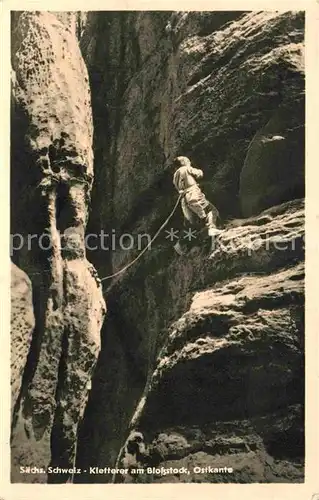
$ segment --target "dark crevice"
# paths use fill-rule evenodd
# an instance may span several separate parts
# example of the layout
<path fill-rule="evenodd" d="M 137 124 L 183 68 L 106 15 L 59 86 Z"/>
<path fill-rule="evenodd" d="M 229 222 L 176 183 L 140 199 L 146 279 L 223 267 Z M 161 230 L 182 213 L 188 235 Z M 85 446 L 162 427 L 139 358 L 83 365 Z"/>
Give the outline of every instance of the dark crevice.
<path fill-rule="evenodd" d="M 115 329 L 121 344 L 127 365 L 128 369 L 133 373 L 136 380 L 142 387 L 145 383 L 147 372 L 147 360 L 138 360 L 136 354 L 136 349 L 138 345 L 138 338 L 142 339 L 141 334 L 138 334 L 138 328 L 127 322 L 125 316 L 118 311 L 116 312 L 109 309 L 107 314 L 107 318 L 105 324 L 106 330 L 108 322 Z"/>
<path fill-rule="evenodd" d="M 265 447 L 270 456 L 274 457 L 277 460 L 296 460 L 296 458 L 303 460 L 305 451 L 305 437 L 303 431 L 303 425 L 301 425 L 296 428 L 292 428 L 285 431 L 280 431 L 272 435 L 269 439 L 265 441 Z"/>
<path fill-rule="evenodd" d="M 72 212 L 69 200 L 69 194 L 70 186 L 65 183 L 61 183 L 57 186 L 56 195 L 56 207 L 55 205 L 56 213 L 56 224 L 57 230 L 63 233 L 66 229 L 72 225 Z"/>
<path fill-rule="evenodd" d="M 265 414 L 283 409 L 292 404 L 300 403 L 304 389 L 303 365 L 300 368 L 300 372 L 285 386 L 276 382 L 273 378 L 269 379 L 269 372 L 265 368 L 262 381 L 258 379 L 260 366 L 274 363 L 265 350 L 259 358 L 253 355 L 240 355 L 228 348 L 228 353 L 224 352 L 214 357 L 203 359 L 177 366 L 160 381 L 160 387 L 152 387 L 142 416 L 137 425 L 137 429 L 146 429 L 151 432 L 161 429 L 178 425 L 182 422 L 184 426 L 199 425 L 208 425 L 213 421 L 226 422 L 230 420 L 237 420 L 261 417 Z M 231 376 L 230 371 L 225 371 L 225 367 L 229 368 L 237 376 Z"/>
<path fill-rule="evenodd" d="M 75 443 L 69 440 L 65 431 L 65 423 L 63 422 L 64 410 L 61 404 L 64 398 L 64 392 L 65 382 L 67 378 L 68 341 L 69 331 L 65 330 L 63 334 L 62 341 L 61 357 L 59 362 L 57 384 L 55 396 L 56 402 L 57 403 L 51 435 L 51 459 L 50 466 L 71 467 L 70 460 Z M 56 474 L 48 475 L 48 483 L 65 483 L 69 476 L 69 474 Z"/>

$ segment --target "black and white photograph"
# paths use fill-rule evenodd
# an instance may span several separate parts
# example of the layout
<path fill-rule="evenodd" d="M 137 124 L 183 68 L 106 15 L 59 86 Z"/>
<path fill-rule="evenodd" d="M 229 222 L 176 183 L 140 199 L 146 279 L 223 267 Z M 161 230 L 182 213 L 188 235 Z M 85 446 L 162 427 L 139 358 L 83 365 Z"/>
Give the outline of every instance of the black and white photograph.
<path fill-rule="evenodd" d="M 11 318 L 10 357 L 11 387 L 10 478 L 11 484 L 139 484 L 184 483 L 299 484 L 305 482 L 305 238 L 306 85 L 305 10 L 281 9 L 273 10 L 90 10 L 90 2 L 85 10 L 11 10 L 10 199 Z"/>

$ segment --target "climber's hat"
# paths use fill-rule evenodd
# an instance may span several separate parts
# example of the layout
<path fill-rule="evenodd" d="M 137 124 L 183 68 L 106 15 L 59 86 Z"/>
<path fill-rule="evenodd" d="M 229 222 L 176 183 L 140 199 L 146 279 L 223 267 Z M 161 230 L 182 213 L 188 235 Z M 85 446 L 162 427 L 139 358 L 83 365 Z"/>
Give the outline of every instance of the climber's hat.
<path fill-rule="evenodd" d="M 173 165 L 174 169 L 177 169 L 184 166 L 191 166 L 191 162 L 188 157 L 184 156 L 177 156 L 173 161 Z"/>

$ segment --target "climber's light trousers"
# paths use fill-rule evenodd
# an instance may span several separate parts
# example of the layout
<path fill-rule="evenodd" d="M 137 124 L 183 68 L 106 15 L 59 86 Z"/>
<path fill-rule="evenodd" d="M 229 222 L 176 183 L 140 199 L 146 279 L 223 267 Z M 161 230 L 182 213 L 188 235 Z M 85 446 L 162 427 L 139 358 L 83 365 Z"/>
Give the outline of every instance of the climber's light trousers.
<path fill-rule="evenodd" d="M 213 224 L 213 216 L 211 210 L 212 205 L 207 199 L 197 184 L 196 184 L 185 190 L 184 194 L 181 202 L 182 210 L 186 220 L 190 222 L 191 224 L 196 223 L 196 219 L 195 215 L 200 219 L 209 219 L 209 214 L 211 219 L 210 223 Z"/>

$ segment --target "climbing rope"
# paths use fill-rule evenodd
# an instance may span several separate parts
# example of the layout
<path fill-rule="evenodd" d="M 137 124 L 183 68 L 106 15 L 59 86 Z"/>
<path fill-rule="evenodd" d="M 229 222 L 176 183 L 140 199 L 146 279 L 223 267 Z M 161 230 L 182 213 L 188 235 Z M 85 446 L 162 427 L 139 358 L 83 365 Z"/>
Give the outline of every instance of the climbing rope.
<path fill-rule="evenodd" d="M 143 250 L 139 253 L 137 257 L 135 258 L 121 269 L 118 271 L 110 275 L 104 277 L 100 279 L 101 282 L 115 277 L 123 273 L 124 272 L 140 259 L 145 252 L 146 252 L 153 242 L 155 240 L 162 230 L 167 224 L 174 214 L 177 208 L 182 196 L 182 194 L 180 194 L 176 202 L 172 211 L 150 241 Z"/>
<path fill-rule="evenodd" d="M 144 249 L 140 252 L 138 256 L 120 270 L 112 274 L 101 279 L 101 281 L 106 281 L 104 280 L 110 279 L 123 273 L 124 272 L 142 257 L 145 252 L 150 246 L 170 220 L 175 212 L 181 199 L 182 194 L 180 194 L 170 214 L 163 223 L 150 241 Z M 66 483 L 74 483 L 75 469 L 77 458 L 77 453 L 78 439 L 76 439 L 73 458 L 72 463 L 72 473 Z M 78 433 L 78 429 L 80 421 L 79 421 L 76 427 L 76 436 Z"/>
<path fill-rule="evenodd" d="M 141 251 L 139 255 L 121 269 L 118 271 L 110 275 L 104 277 L 100 279 L 101 282 L 115 277 L 123 273 L 142 257 L 142 256 L 148 249 L 160 233 L 162 230 L 167 224 L 174 214 L 182 197 L 182 194 L 180 194 L 176 202 L 172 211 L 150 241 L 145 248 Z M 41 275 L 46 272 L 52 272 L 49 270 L 44 270 L 40 272 L 29 272 L 28 275 L 34 275 L 38 274 Z"/>

